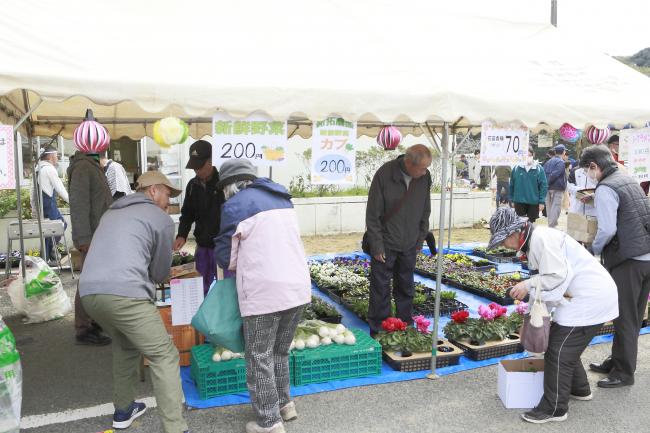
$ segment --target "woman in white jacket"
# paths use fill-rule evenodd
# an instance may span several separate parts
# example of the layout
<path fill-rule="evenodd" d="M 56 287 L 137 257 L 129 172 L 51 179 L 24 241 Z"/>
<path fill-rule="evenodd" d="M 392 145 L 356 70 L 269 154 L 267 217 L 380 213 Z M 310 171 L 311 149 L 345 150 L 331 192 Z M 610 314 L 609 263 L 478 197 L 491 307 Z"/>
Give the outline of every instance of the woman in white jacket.
<path fill-rule="evenodd" d="M 536 408 L 521 415 L 525 421 L 536 423 L 567 420 L 568 399 L 591 400 L 592 396 L 586 374 L 580 358 L 583 352 L 603 323 L 615 319 L 618 315 L 617 288 L 611 276 L 589 252 L 572 238 L 559 230 L 536 226 L 523 217 L 518 217 L 513 209 L 499 208 L 490 220 L 491 237 L 488 249 L 501 245 L 527 256 L 529 269 L 535 273 L 531 278 L 514 286 L 510 292 L 511 297 L 521 300 L 529 294 L 534 297 L 533 288 L 540 287 L 541 298 L 553 314 L 548 348 L 545 354 L 544 383 L 544 394 Z"/>

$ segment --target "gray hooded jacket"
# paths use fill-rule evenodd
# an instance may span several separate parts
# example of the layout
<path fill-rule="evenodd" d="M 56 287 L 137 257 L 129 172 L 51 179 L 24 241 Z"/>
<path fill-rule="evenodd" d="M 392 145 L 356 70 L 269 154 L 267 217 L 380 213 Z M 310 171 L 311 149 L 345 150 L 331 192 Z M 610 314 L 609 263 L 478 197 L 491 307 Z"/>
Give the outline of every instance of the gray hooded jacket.
<path fill-rule="evenodd" d="M 117 200 L 103 216 L 95 233 L 87 256 L 79 282 L 80 297 L 95 294 L 104 294 L 136 298 L 144 298 L 155 299 L 155 283 L 163 282 L 168 277 L 172 260 L 172 246 L 175 228 L 171 217 L 162 210 L 150 199 L 142 193 L 135 193 Z"/>

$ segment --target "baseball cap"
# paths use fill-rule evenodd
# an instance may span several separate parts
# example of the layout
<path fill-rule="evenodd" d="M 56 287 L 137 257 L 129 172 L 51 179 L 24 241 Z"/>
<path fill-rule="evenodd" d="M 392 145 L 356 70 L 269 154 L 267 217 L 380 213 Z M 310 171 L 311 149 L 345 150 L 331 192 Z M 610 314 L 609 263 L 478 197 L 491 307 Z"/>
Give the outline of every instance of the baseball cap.
<path fill-rule="evenodd" d="M 195 170 L 200 168 L 204 165 L 206 161 L 212 157 L 212 145 L 208 141 L 202 140 L 198 140 L 193 143 L 190 147 L 189 151 L 190 157 L 186 166 L 187 169 L 193 169 Z"/>
<path fill-rule="evenodd" d="M 560 144 L 554 147 L 554 151 L 557 153 L 562 153 L 566 151 L 566 147 L 562 144 Z"/>
<path fill-rule="evenodd" d="M 170 190 L 170 197 L 174 197 L 178 196 L 181 192 L 181 190 L 175 188 L 164 174 L 158 171 L 147 171 L 138 178 L 135 186 L 137 190 L 150 186 L 155 185 L 163 185 L 167 186 Z"/>

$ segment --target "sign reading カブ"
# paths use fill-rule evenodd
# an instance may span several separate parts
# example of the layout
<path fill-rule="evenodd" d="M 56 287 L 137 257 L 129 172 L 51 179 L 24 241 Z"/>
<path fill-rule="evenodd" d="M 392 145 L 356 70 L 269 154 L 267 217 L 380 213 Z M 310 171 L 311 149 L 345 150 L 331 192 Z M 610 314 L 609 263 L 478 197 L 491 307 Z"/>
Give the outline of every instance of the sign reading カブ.
<path fill-rule="evenodd" d="M 356 170 L 355 166 L 356 158 L 356 123 L 346 121 L 342 118 L 330 117 L 324 120 L 315 122 L 313 126 L 312 141 L 311 184 L 354 184 L 356 180 Z"/>
<path fill-rule="evenodd" d="M 643 128 L 639 129 L 625 129 L 620 131 L 619 136 L 619 158 L 624 161 L 629 173 L 640 182 L 650 181 L 650 128 Z"/>
<path fill-rule="evenodd" d="M 212 157 L 214 165 L 219 166 L 224 162 L 231 159 L 248 159 L 256 166 L 269 166 L 284 165 L 286 161 L 287 131 L 287 121 L 274 121 L 261 114 L 253 114 L 243 119 L 235 119 L 224 113 L 218 113 L 213 116 L 212 135 L 213 153 Z"/>
<path fill-rule="evenodd" d="M 521 163 L 525 163 L 528 151 L 529 143 L 529 130 L 526 126 L 520 125 L 499 125 L 489 122 L 482 122 L 480 162 L 481 166 L 510 166 Z"/>
<path fill-rule="evenodd" d="M 10 125 L 0 125 L 0 189 L 12 189 L 16 188 L 14 165 L 14 157 L 13 127 Z"/>

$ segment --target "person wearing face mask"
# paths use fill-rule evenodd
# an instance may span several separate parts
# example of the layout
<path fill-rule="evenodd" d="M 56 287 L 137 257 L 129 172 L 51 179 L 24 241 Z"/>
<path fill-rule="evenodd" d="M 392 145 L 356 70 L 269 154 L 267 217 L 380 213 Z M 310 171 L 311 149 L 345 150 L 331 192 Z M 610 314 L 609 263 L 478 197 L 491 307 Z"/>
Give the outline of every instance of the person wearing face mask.
<path fill-rule="evenodd" d="M 650 290 L 650 202 L 636 180 L 627 174 L 622 173 L 607 146 L 598 145 L 589 147 L 583 151 L 579 165 L 587 170 L 587 176 L 597 182 L 595 197 L 596 216 L 598 221 L 598 229 L 592 245 L 593 253 L 601 256 L 604 266 L 611 274 L 618 288 L 618 306 L 621 314 L 614 322 L 615 331 L 611 357 L 600 364 L 591 364 L 590 369 L 608 376 L 598 382 L 598 387 L 611 388 L 633 385 L 636 366 L 639 333 Z"/>
<path fill-rule="evenodd" d="M 177 236 L 173 246 L 175 251 L 180 250 L 186 242 L 193 223 L 195 225 L 194 234 L 197 244 L 195 254 L 196 268 L 203 278 L 203 287 L 206 294 L 216 275 L 216 261 L 214 253 L 214 238 L 219 234 L 221 211 L 224 200 L 223 192 L 215 186 L 219 181 L 219 172 L 212 164 L 212 145 L 208 141 L 198 140 L 191 145 L 189 150 L 190 156 L 186 168 L 195 170 L 196 176 L 190 180 L 187 186 L 181 212 Z"/>
<path fill-rule="evenodd" d="M 569 211 L 571 213 L 575 213 L 591 217 L 596 217 L 596 212 L 593 199 L 593 196 L 585 197 L 581 199 L 576 198 L 576 192 L 587 189 L 595 189 L 598 182 L 587 175 L 587 169 L 577 166 L 572 169 L 568 178 L 567 189 L 569 193 L 571 200 Z"/>
<path fill-rule="evenodd" d="M 534 150 L 530 146 L 526 163 L 515 166 L 511 174 L 509 187 L 510 199 L 514 204 L 514 208 L 518 216 L 526 216 L 531 222 L 535 222 L 539 217 L 539 213 L 544 209 L 547 190 L 547 185 L 546 176 L 543 167 L 534 160 Z"/>
<path fill-rule="evenodd" d="M 166 212 L 170 197 L 177 197 L 182 192 L 174 188 L 167 177 L 158 171 L 150 171 L 142 174 L 136 182 L 136 192 L 114 202 L 102 217 L 88 252 L 79 281 L 79 291 L 84 308 L 113 339 L 113 400 L 114 406 L 113 425 L 114 429 L 126 429 L 146 411 L 146 404 L 135 401 L 138 365 L 142 354 L 149 360 L 154 392 L 163 429 L 167 433 L 187 432 L 188 427 L 182 415 L 183 394 L 180 381 L 179 354 L 168 334 L 155 304 L 155 285 L 162 282 L 168 277 L 172 261 L 172 246 L 175 224 Z"/>
<path fill-rule="evenodd" d="M 395 300 L 397 317 L 409 324 L 413 322 L 414 273 L 417 254 L 421 249 L 429 230 L 431 176 L 428 169 L 432 160 L 431 151 L 423 144 L 417 144 L 407 149 L 406 154 L 384 164 L 374 175 L 369 192 L 366 215 L 366 224 L 371 260 L 370 283 L 370 292 L 368 320 L 372 336 L 382 330 L 381 324 L 391 313 L 391 292 Z M 401 356 L 410 356 L 409 352 L 403 351 Z"/>
<path fill-rule="evenodd" d="M 533 302 L 539 288 L 540 300 L 546 304 L 549 311 L 553 309 L 548 346 L 544 356 L 544 393 L 537 406 L 521 416 L 524 421 L 539 424 L 549 422 L 563 421 L 567 419 L 570 399 L 587 401 L 593 398 L 588 379 L 580 358 L 589 343 L 604 323 L 617 317 L 616 286 L 612 278 L 596 259 L 572 238 L 563 232 L 531 223 L 524 217 L 520 217 L 511 209 L 499 208 L 490 219 L 491 237 L 488 248 L 502 246 L 527 256 L 529 268 L 535 273 L 530 278 L 515 285 L 508 294 L 513 298 L 521 300 L 530 295 Z"/>

